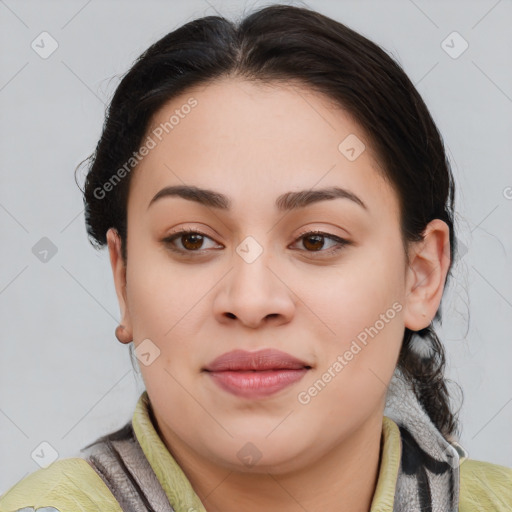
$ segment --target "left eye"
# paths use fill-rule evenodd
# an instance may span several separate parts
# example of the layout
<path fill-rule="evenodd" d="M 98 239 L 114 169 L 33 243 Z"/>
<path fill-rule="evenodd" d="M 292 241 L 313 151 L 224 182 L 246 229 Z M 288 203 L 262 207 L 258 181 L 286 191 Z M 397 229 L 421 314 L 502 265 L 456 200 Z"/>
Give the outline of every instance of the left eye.
<path fill-rule="evenodd" d="M 341 238 L 330 234 L 319 231 L 312 231 L 304 234 L 300 236 L 298 240 L 302 240 L 305 246 L 304 242 L 308 242 L 308 245 L 312 246 L 312 250 L 307 252 L 320 252 L 324 243 L 324 239 L 328 239 L 334 242 L 334 246 L 338 245 L 338 248 L 334 250 L 336 252 L 350 243 L 346 240 Z M 332 250 L 328 250 L 327 250 L 321 252 L 333 252 Z"/>

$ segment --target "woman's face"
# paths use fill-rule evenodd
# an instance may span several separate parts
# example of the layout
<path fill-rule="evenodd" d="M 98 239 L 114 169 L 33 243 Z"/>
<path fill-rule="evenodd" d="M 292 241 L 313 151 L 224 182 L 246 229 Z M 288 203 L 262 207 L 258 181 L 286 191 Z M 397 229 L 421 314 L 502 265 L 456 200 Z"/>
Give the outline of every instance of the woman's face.
<path fill-rule="evenodd" d="M 398 201 L 393 189 L 380 176 L 366 136 L 344 111 L 335 109 L 321 96 L 298 86 L 264 86 L 240 80 L 227 79 L 201 87 L 196 87 L 177 97 L 156 114 L 144 140 L 145 155 L 132 176 L 128 205 L 126 289 L 121 292 L 124 280 L 117 273 L 116 284 L 122 312 L 122 323 L 132 335 L 142 374 L 162 437 L 178 451 L 189 451 L 212 463 L 241 471 L 287 471 L 309 464 L 381 423 L 387 385 L 395 368 L 407 318 L 408 270 L 400 232 Z M 251 372 L 209 372 L 204 369 L 218 356 L 236 350 L 252 352 L 274 348 L 300 360 L 310 368 Z M 154 199 L 163 188 L 178 186 L 208 190 L 192 198 L 164 194 Z M 327 200 L 321 192 L 336 187 L 347 192 Z M 201 235 L 184 235 L 168 239 L 181 230 L 197 230 Z M 264 384 L 288 381 L 285 387 Z"/>

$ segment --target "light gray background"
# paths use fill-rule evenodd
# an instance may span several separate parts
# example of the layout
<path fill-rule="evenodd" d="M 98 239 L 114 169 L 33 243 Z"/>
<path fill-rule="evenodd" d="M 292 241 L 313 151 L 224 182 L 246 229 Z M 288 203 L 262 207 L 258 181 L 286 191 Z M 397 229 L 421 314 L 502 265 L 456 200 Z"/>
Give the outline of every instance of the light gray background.
<path fill-rule="evenodd" d="M 0 493 L 39 467 L 30 454 L 45 440 L 65 459 L 99 436 L 122 426 L 131 416 L 136 400 L 144 389 L 142 379 L 133 372 L 127 346 L 119 344 L 113 333 L 120 317 L 107 251 L 96 252 L 86 238 L 81 194 L 74 180 L 74 168 L 95 148 L 104 118 L 104 105 L 135 58 L 153 42 L 192 18 L 219 13 L 229 17 L 268 3 L 212 0 L 179 1 L 0 1 L 2 55 L 0 65 L 1 134 L 0 141 L 1 175 L 0 208 L 2 263 L 0 270 L 0 304 L 2 333 L 0 359 Z M 350 26 L 383 47 L 400 62 L 426 102 L 444 138 L 457 183 L 458 237 L 468 249 L 455 267 L 455 278 L 443 298 L 444 326 L 438 330 L 448 349 L 449 376 L 461 384 L 466 395 L 461 417 L 463 428 L 461 442 L 472 458 L 512 466 L 511 424 L 512 416 L 512 289 L 511 285 L 512 139 L 512 4 L 511 0 L 451 1 L 402 0 L 390 1 L 308 1 L 307 5 Z M 43 30 L 49 32 L 60 46 L 51 56 L 43 60 L 30 46 Z M 470 44 L 467 50 L 455 60 L 446 53 L 440 44 L 455 30 Z M 59 251 L 44 264 L 31 250 L 42 237 L 48 237 Z"/>

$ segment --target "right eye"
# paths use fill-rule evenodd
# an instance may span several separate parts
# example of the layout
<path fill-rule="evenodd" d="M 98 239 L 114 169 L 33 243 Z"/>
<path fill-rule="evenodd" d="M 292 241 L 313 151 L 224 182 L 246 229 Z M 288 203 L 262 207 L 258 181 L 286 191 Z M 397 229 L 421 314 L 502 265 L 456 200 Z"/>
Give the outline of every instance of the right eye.
<path fill-rule="evenodd" d="M 195 229 L 189 229 L 187 230 L 180 230 L 162 240 L 163 243 L 173 251 L 180 253 L 200 253 L 207 249 L 200 249 L 203 243 L 205 238 L 213 240 L 205 234 Z M 180 239 L 182 247 L 176 247 L 175 241 Z"/>

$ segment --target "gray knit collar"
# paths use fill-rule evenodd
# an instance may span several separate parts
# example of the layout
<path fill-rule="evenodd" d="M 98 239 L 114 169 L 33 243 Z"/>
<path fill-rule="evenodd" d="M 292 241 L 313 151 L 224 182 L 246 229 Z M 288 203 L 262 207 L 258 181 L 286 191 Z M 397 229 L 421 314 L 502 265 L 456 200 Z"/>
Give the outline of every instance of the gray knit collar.
<path fill-rule="evenodd" d="M 459 470 L 461 455 L 465 455 L 463 449 L 455 442 L 449 443 L 435 426 L 417 399 L 411 387 L 397 367 L 388 388 L 384 414 L 395 422 L 400 429 L 402 449 L 400 465 L 395 492 L 395 498 L 393 512 L 457 512 L 459 497 Z"/>

